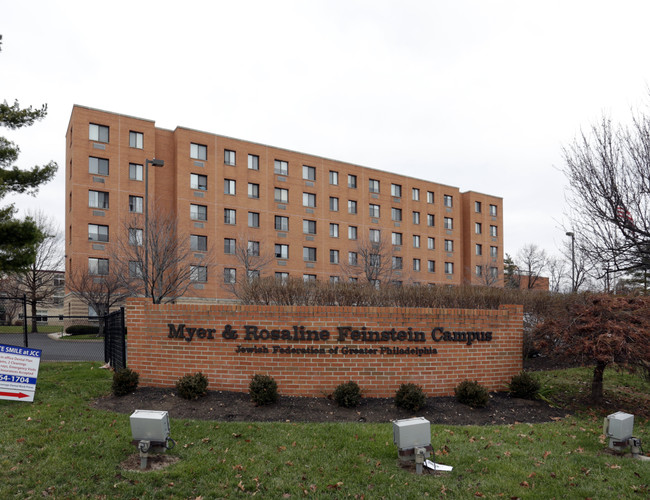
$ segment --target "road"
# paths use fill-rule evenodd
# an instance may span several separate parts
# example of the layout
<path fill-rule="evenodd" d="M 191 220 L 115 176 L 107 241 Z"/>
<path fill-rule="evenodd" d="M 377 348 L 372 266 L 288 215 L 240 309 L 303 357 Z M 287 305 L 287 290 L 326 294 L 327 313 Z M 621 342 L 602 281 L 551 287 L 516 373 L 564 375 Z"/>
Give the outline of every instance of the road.
<path fill-rule="evenodd" d="M 28 336 L 28 347 L 42 350 L 41 361 L 104 361 L 104 344 L 103 339 L 93 340 L 60 340 L 43 333 L 30 333 Z M 0 344 L 19 346 L 24 347 L 24 339 L 23 334 L 0 334 Z"/>

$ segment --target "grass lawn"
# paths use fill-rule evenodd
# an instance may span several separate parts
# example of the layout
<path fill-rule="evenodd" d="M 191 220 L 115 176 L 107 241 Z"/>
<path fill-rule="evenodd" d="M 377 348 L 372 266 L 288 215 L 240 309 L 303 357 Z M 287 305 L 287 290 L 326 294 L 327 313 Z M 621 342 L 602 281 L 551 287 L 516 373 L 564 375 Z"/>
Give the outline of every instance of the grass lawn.
<path fill-rule="evenodd" d="M 61 332 L 64 326 L 48 325 L 37 325 L 38 333 L 48 333 Z M 23 326 L 14 326 L 0 325 L 0 334 L 5 333 L 23 333 Z M 28 333 L 30 333 L 31 325 L 28 325 Z"/>
<path fill-rule="evenodd" d="M 602 412 L 590 410 L 551 423 L 461 427 L 432 425 L 432 442 L 439 462 L 454 466 L 453 472 L 441 476 L 415 475 L 398 467 L 391 424 L 234 423 L 172 419 L 171 430 L 177 446 L 169 452 L 180 460 L 162 471 L 127 471 L 119 465 L 136 451 L 130 442 L 129 416 L 91 409 L 89 402 L 110 391 L 111 373 L 99 368 L 100 363 L 42 363 L 34 403 L 0 401 L 0 466 L 4 472 L 0 487 L 0 498 L 212 498 L 261 496 L 267 498 L 428 498 L 648 498 L 650 494 L 650 463 L 610 455 L 604 451 L 606 446 L 602 430 Z M 589 369 L 548 372 L 538 374 L 548 386 L 544 397 L 559 401 L 589 378 Z M 650 384 L 639 377 L 606 371 L 606 390 L 624 390 L 642 397 L 650 392 Z M 650 424 L 647 417 L 635 418 L 635 433 L 650 450 Z M 619 408 L 633 413 L 635 408 Z"/>

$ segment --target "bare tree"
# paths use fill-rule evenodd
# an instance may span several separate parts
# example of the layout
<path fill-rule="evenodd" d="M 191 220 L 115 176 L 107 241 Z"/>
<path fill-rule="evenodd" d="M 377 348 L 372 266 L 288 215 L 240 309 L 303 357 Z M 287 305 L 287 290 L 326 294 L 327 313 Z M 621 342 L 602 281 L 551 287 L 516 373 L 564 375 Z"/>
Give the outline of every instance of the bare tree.
<path fill-rule="evenodd" d="M 223 284 L 240 300 L 249 295 L 249 287 L 257 280 L 262 277 L 262 273 L 275 258 L 274 253 L 269 245 L 264 245 L 264 242 L 251 239 L 251 235 L 247 233 L 240 233 L 237 238 L 233 248 L 229 249 L 234 255 L 244 272 L 242 277 Z"/>
<path fill-rule="evenodd" d="M 474 283 L 480 286 L 486 286 L 491 287 L 496 286 L 499 282 L 499 278 L 500 276 L 498 266 L 489 258 L 487 258 L 477 262 L 476 267 L 473 271 L 474 277 Z M 471 268 L 469 271 L 472 272 Z"/>
<path fill-rule="evenodd" d="M 598 263 L 593 260 L 593 254 L 589 250 L 589 243 L 584 241 L 583 237 L 574 233 L 574 248 L 572 249 L 570 240 L 565 241 L 561 251 L 563 257 L 568 266 L 567 275 L 572 277 L 572 266 L 574 267 L 573 272 L 573 278 L 576 292 L 587 286 L 587 282 L 590 276 L 596 278 L 600 276 L 598 268 Z"/>
<path fill-rule="evenodd" d="M 518 253 L 516 262 L 518 270 L 520 274 L 528 277 L 527 286 L 528 289 L 533 289 L 536 283 L 540 277 L 542 272 L 546 269 L 548 258 L 545 251 L 539 248 L 534 244 L 528 244 L 521 248 Z"/>
<path fill-rule="evenodd" d="M 46 305 L 52 302 L 53 297 L 57 290 L 54 282 L 57 275 L 54 271 L 60 271 L 63 266 L 62 239 L 61 233 L 56 227 L 54 221 L 43 212 L 41 211 L 28 214 L 30 218 L 34 220 L 38 229 L 42 235 L 42 239 L 35 247 L 35 261 L 24 269 L 11 274 L 9 278 L 14 280 L 21 296 L 25 292 L 31 311 L 31 332 L 37 332 L 37 305 Z"/>
<path fill-rule="evenodd" d="M 549 257 L 547 262 L 547 266 L 549 278 L 549 291 L 554 292 L 560 292 L 566 277 L 566 262 L 563 258 Z"/>
<path fill-rule="evenodd" d="M 134 214 L 123 222 L 123 229 L 117 237 L 116 248 L 111 255 L 111 260 L 114 265 L 116 275 L 121 279 L 123 287 L 132 295 L 150 297 L 154 303 L 171 302 L 184 295 L 193 281 L 203 281 L 207 275 L 211 253 L 202 247 L 193 250 L 190 243 L 190 235 L 184 231 L 179 229 L 176 218 L 173 214 L 155 206 L 149 215 L 146 229 L 144 217 Z"/>
<path fill-rule="evenodd" d="M 347 261 L 343 259 L 342 264 L 342 268 L 346 277 L 350 279 L 361 279 L 377 286 L 382 283 L 388 283 L 392 281 L 395 275 L 396 268 L 393 257 L 395 257 L 391 242 L 385 237 L 381 237 L 376 240 L 365 239 L 360 239 L 356 248 L 348 257 Z"/>
<path fill-rule="evenodd" d="M 647 112 L 633 113 L 631 126 L 615 125 L 607 116 L 591 127 L 587 133 L 583 132 L 570 144 L 563 151 L 565 165 L 564 172 L 569 182 L 568 202 L 570 207 L 569 217 L 575 234 L 582 236 L 582 246 L 592 261 L 603 263 L 600 267 L 601 272 L 621 271 L 626 272 L 649 267 L 650 261 L 650 117 Z"/>
<path fill-rule="evenodd" d="M 97 315 L 101 317 L 107 315 L 112 307 L 124 303 L 125 299 L 130 295 L 129 291 L 124 287 L 121 279 L 112 268 L 107 274 L 100 275 L 91 273 L 88 268 L 81 270 L 73 270 L 69 272 L 66 277 L 66 285 L 69 290 L 84 303 L 94 310 Z"/>

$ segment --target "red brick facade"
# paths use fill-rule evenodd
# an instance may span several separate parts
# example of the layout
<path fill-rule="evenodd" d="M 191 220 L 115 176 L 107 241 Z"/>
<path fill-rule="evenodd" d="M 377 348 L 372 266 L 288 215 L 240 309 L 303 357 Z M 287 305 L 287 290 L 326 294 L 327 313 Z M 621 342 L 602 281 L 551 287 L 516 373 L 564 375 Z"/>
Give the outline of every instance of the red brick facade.
<path fill-rule="evenodd" d="M 182 376 L 200 371 L 209 378 L 209 389 L 247 392 L 251 377 L 257 373 L 270 375 L 277 381 L 280 394 L 325 397 L 339 384 L 351 380 L 358 383 L 365 397 L 391 397 L 402 383 L 412 382 L 421 385 L 428 396 L 453 395 L 453 388 L 464 379 L 477 380 L 491 391 L 503 390 L 512 377 L 522 370 L 522 332 L 523 310 L 521 306 L 502 306 L 499 310 L 321 307 L 283 306 L 151 304 L 150 299 L 129 299 L 127 303 L 128 367 L 139 373 L 141 385 L 171 387 Z M 312 340 L 294 340 L 296 335 L 306 338 L 311 334 Z M 241 347 L 255 352 L 236 352 Z"/>

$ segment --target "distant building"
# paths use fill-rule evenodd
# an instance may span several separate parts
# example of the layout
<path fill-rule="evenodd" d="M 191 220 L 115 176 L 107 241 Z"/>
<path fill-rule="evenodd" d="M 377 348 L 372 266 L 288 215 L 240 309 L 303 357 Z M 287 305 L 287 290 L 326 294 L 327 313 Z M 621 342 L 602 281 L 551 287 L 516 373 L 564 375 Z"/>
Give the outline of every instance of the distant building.
<path fill-rule="evenodd" d="M 474 191 L 460 192 L 459 188 L 307 154 L 181 127 L 171 130 L 157 128 L 154 121 L 74 105 L 66 135 L 66 271 L 85 268 L 101 274 L 111 267 L 111 249 L 126 217 L 143 213 L 146 160 L 164 159 L 163 168 L 149 167 L 149 202 L 174 212 L 182 228 L 190 234 L 196 262 L 192 264 L 194 282 L 184 300 L 210 301 L 232 299 L 227 283 L 244 278 L 244 269 L 232 252 L 243 240 L 252 252 L 267 251 L 274 257 L 260 275 L 336 281 L 349 279 L 350 264 L 355 261 L 361 242 L 380 239 L 388 241 L 393 260 L 392 282 L 455 285 L 466 283 L 503 285 L 503 199 Z M 204 270 L 201 258 L 209 248 L 215 248 L 214 266 Z"/>

